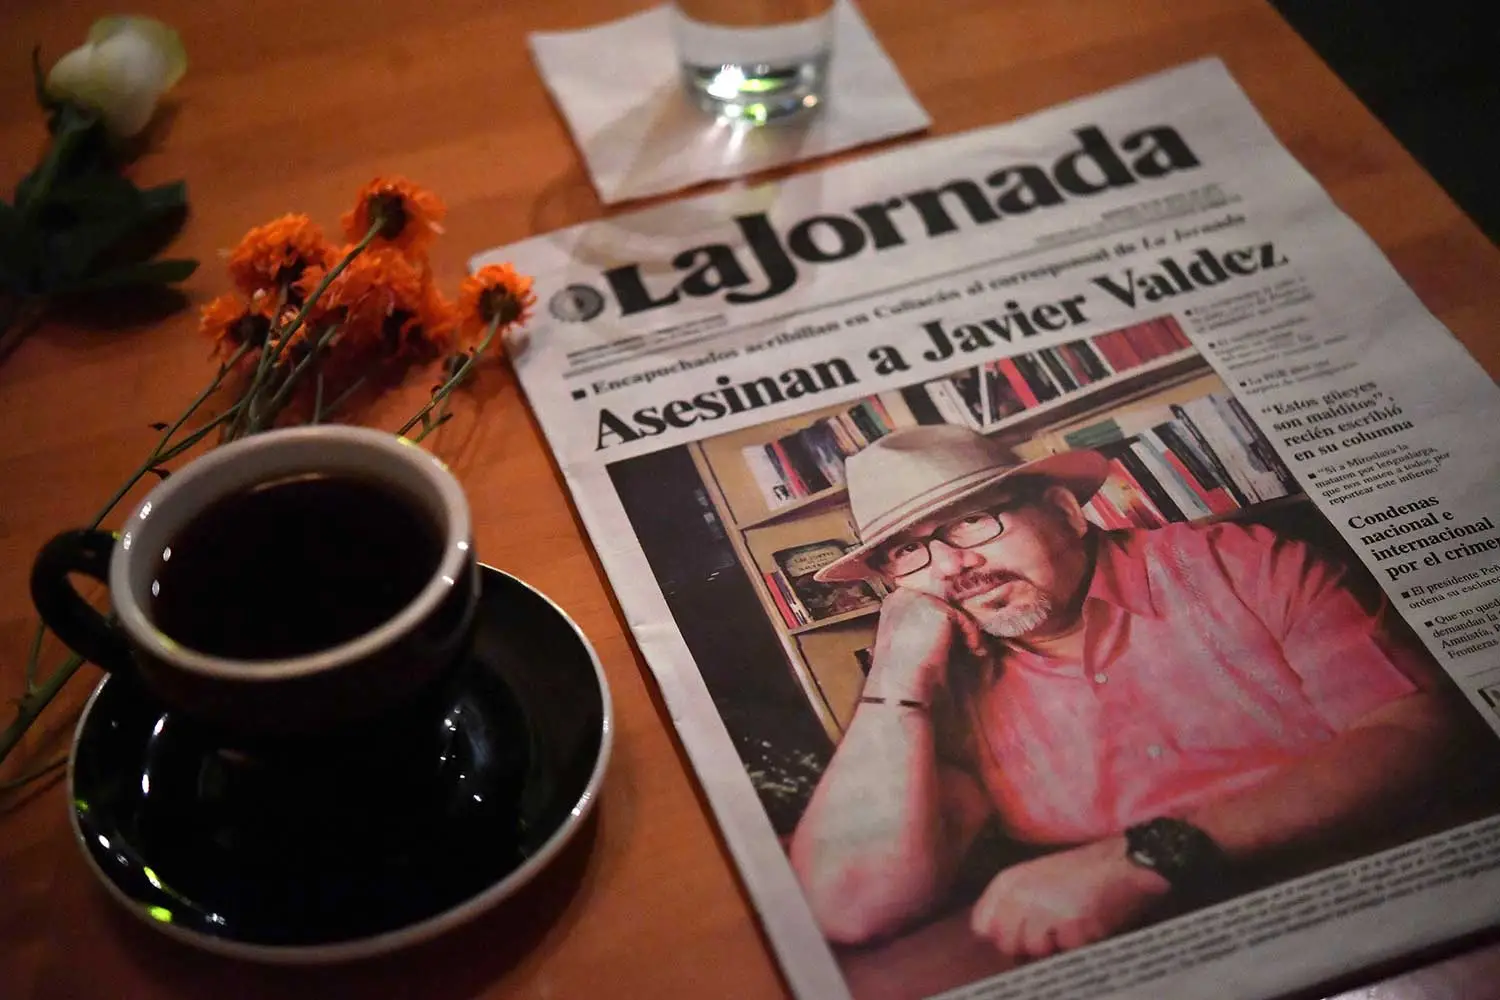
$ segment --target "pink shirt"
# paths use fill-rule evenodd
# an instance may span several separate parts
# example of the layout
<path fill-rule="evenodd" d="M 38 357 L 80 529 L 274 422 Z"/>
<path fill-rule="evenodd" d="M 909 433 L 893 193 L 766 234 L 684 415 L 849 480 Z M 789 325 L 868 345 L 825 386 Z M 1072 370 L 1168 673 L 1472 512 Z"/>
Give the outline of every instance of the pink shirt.
<path fill-rule="evenodd" d="M 1014 646 L 1004 646 L 997 676 L 982 687 L 973 705 L 965 753 L 1010 835 L 1022 841 L 1049 845 L 1095 840 L 1157 815 L 1179 815 L 1206 800 L 1250 786 L 1344 730 L 1371 711 L 1416 689 L 1397 663 L 1412 655 L 1377 635 L 1377 621 L 1343 585 L 1344 571 L 1314 555 L 1304 543 L 1282 540 L 1261 526 L 1175 524 L 1159 530 L 1102 533 L 1095 571 L 1084 605 L 1083 661 L 1050 658 Z"/>

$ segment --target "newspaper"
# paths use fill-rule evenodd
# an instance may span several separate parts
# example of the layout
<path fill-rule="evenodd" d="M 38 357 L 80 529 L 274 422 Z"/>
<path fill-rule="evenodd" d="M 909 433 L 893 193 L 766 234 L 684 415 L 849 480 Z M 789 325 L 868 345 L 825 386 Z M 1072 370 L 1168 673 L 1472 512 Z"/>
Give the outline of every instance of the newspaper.
<path fill-rule="evenodd" d="M 802 998 L 1271 997 L 1471 933 L 1500 919 L 1500 531 L 1496 531 L 1500 397 L 1492 381 L 1281 145 L 1219 62 L 1207 59 L 1002 126 L 918 144 L 785 181 L 624 214 L 479 255 L 536 274 L 542 308 L 515 366 L 792 986 Z"/>

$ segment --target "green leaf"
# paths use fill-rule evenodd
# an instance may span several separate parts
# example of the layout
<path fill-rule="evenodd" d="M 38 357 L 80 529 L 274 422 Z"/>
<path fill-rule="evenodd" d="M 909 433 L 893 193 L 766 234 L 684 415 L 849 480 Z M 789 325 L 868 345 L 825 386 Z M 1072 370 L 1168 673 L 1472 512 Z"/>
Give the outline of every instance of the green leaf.
<path fill-rule="evenodd" d="M 19 236 L 21 229 L 21 223 L 17 212 L 6 202 L 0 200 L 0 251 L 11 245 Z"/>
<path fill-rule="evenodd" d="M 70 103 L 63 102 L 48 124 L 53 130 L 52 139 L 38 167 L 19 182 L 15 190 L 14 203 L 25 219 L 32 217 L 49 196 L 57 179 L 75 173 L 79 157 L 97 145 L 90 138 L 96 139 L 102 126 L 95 115 Z"/>
<path fill-rule="evenodd" d="M 199 261 L 183 259 L 168 259 L 131 264 L 81 278 L 66 285 L 64 291 L 96 291 L 142 285 L 171 284 L 185 280 L 195 272 Z"/>
<path fill-rule="evenodd" d="M 178 181 L 138 191 L 142 205 L 147 212 L 154 215 L 182 209 L 188 207 L 186 182 Z"/>
<path fill-rule="evenodd" d="M 33 272 L 36 253 L 35 234 L 24 226 L 19 212 L 3 201 L 0 201 L 0 292 L 9 289 L 11 293 L 19 295 L 25 293 L 29 275 Z"/>
<path fill-rule="evenodd" d="M 55 287 L 76 287 L 78 282 L 89 277 L 100 257 L 131 234 L 141 221 L 138 206 L 135 210 L 125 213 L 84 219 L 71 226 L 45 234 L 46 259 L 42 271 L 42 280 Z"/>
<path fill-rule="evenodd" d="M 169 184 L 143 192 L 121 176 L 104 173 L 91 173 L 56 184 L 39 218 L 47 252 L 42 281 L 53 286 L 69 286 L 97 271 L 145 261 L 157 254 L 175 234 L 185 216 L 185 188 L 180 184 Z"/>
<path fill-rule="evenodd" d="M 117 216 L 137 217 L 145 211 L 144 193 L 125 177 L 111 172 L 92 172 L 56 182 L 49 196 L 49 204 L 67 208 L 82 218 Z"/>

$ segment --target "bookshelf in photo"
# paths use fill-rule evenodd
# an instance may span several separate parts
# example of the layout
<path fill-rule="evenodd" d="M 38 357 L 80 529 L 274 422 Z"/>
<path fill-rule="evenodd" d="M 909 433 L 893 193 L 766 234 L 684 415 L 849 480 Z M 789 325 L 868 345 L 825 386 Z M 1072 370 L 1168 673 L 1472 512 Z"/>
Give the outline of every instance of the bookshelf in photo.
<path fill-rule="evenodd" d="M 1231 518 L 1258 504 L 1299 493 L 1301 489 L 1227 387 L 1192 346 L 1174 319 L 1165 317 L 1054 347 L 976 366 L 917 384 L 691 444 L 694 462 L 797 679 L 832 739 L 838 739 L 853 713 L 866 674 L 884 585 L 879 583 L 818 584 L 811 575 L 857 542 L 844 485 L 844 460 L 892 431 L 924 424 L 957 423 L 1004 442 L 1020 461 L 1078 448 L 1095 448 L 1111 463 L 1108 481 L 1085 506 L 1085 515 L 1102 528 L 1152 528 L 1179 521 Z"/>
<path fill-rule="evenodd" d="M 918 425 L 948 423 L 990 433 L 1017 421 L 1029 421 L 1068 403 L 1074 397 L 1153 377 L 1176 362 L 1198 356 L 1174 319 L 1167 317 L 970 368 L 911 386 L 866 397 L 773 439 L 746 443 L 740 457 L 758 492 L 758 508 L 742 513 L 741 521 L 757 520 L 795 509 L 844 485 L 843 461 L 890 431 Z"/>
<path fill-rule="evenodd" d="M 1153 528 L 1177 521 L 1204 519 L 1298 492 L 1299 485 L 1233 395 L 1226 389 L 1176 401 L 1161 401 L 1059 427 L 1014 445 L 1015 453 L 1026 461 L 1077 448 L 1092 448 L 1109 459 L 1111 472 L 1103 487 L 1084 506 L 1085 515 L 1103 528 Z"/>

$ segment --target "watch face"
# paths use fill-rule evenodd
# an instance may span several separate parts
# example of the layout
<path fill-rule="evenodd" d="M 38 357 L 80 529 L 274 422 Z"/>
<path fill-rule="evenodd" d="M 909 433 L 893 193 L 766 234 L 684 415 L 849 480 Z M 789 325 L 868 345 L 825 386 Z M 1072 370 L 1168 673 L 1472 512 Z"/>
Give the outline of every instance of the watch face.
<path fill-rule="evenodd" d="M 1185 821 L 1169 818 L 1158 818 L 1126 830 L 1127 856 L 1132 863 L 1159 873 L 1175 886 L 1184 881 L 1202 878 L 1223 865 L 1223 854 L 1208 835 Z"/>

